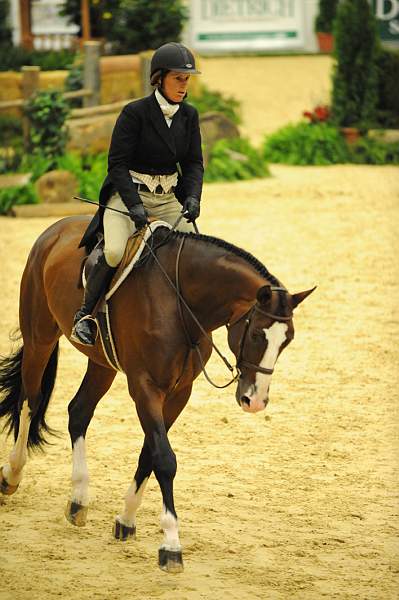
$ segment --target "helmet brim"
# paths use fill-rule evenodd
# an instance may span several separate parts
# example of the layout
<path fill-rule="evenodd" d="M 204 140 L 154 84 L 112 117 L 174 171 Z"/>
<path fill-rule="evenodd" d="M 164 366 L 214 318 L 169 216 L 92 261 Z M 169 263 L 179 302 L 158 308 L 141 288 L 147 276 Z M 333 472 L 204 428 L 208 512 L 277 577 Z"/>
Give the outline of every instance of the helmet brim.
<path fill-rule="evenodd" d="M 202 72 L 194 68 L 178 68 L 172 67 L 174 68 L 167 69 L 170 71 L 182 73 L 197 74 L 202 74 Z"/>

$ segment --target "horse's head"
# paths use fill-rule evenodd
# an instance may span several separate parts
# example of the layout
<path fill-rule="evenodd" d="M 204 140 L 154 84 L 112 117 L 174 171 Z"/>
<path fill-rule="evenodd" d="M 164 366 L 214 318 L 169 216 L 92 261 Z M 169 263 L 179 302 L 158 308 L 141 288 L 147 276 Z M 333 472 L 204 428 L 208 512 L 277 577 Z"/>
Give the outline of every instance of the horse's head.
<path fill-rule="evenodd" d="M 265 408 L 269 399 L 269 387 L 274 368 L 278 357 L 282 351 L 292 340 L 294 336 L 293 311 L 315 288 L 306 291 L 291 295 L 284 288 L 265 285 L 258 290 L 256 302 L 248 312 L 230 325 L 228 338 L 230 347 L 235 354 L 240 375 L 236 392 L 236 400 L 245 412 L 257 412 Z"/>

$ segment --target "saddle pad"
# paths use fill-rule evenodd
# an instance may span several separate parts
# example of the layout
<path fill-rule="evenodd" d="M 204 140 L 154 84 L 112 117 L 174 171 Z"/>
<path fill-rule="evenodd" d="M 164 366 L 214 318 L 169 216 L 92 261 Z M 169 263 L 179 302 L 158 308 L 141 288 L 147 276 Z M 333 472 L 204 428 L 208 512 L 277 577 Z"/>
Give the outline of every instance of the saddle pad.
<path fill-rule="evenodd" d="M 105 295 L 105 300 L 109 300 L 123 282 L 132 270 L 134 266 L 139 259 L 144 249 L 149 238 L 158 227 L 166 227 L 171 230 L 171 225 L 163 221 L 158 220 L 151 222 L 151 225 L 146 227 L 144 234 L 140 232 L 132 235 L 128 240 L 123 258 L 111 283 L 108 291 Z"/>
<path fill-rule="evenodd" d="M 108 291 L 105 296 L 105 301 L 110 298 L 123 282 L 131 271 L 141 255 L 149 238 L 158 227 L 166 227 L 171 230 L 171 225 L 163 221 L 157 220 L 151 221 L 151 228 L 147 226 L 144 233 L 138 232 L 129 237 L 126 247 L 124 255 L 110 284 Z M 83 287 L 86 287 L 87 276 L 103 247 L 103 239 L 96 246 L 87 259 L 83 270 L 82 277 Z"/>

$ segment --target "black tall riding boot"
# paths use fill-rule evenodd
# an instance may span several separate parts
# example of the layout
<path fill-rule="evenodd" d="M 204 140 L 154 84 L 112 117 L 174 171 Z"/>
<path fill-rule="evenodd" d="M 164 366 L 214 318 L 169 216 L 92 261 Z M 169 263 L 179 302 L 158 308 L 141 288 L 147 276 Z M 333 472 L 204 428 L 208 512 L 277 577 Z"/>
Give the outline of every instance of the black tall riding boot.
<path fill-rule="evenodd" d="M 103 254 L 101 254 L 96 262 L 93 266 L 86 283 L 86 287 L 84 293 L 83 303 L 79 310 L 75 314 L 73 327 L 71 335 L 71 339 L 76 342 L 85 345 L 94 346 L 97 330 L 96 323 L 89 317 L 103 293 L 105 293 L 108 286 L 116 269 L 108 265 Z"/>

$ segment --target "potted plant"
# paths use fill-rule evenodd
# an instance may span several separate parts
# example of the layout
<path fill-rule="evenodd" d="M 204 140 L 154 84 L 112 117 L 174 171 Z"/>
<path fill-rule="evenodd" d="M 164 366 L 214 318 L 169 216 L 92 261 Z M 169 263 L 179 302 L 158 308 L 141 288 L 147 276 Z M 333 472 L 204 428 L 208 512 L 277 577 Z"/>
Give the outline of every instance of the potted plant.
<path fill-rule="evenodd" d="M 326 53 L 332 53 L 334 44 L 333 27 L 333 23 L 336 15 L 337 7 L 339 0 L 319 0 L 319 10 L 315 20 L 315 29 L 318 41 L 320 51 Z"/>

